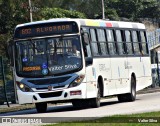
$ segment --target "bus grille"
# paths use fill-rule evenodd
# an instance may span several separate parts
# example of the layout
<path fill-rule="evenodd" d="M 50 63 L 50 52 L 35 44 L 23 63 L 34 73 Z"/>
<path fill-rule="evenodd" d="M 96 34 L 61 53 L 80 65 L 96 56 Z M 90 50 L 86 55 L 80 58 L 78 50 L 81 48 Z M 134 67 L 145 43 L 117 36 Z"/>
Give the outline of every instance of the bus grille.
<path fill-rule="evenodd" d="M 33 80 L 29 80 L 27 81 L 36 85 L 46 85 L 53 84 L 60 83 L 64 82 L 70 78 L 70 75 L 69 77 L 65 77 L 55 78 L 45 79 Z"/>
<path fill-rule="evenodd" d="M 39 93 L 39 95 L 42 99 L 43 98 L 56 97 L 61 96 L 62 92 L 63 91 L 60 91 L 58 92 L 45 93 Z"/>
<path fill-rule="evenodd" d="M 39 87 L 35 89 L 38 90 L 48 90 L 48 87 L 41 87 L 43 88 Z M 66 86 L 64 85 L 60 86 L 56 86 L 52 87 L 55 89 L 58 88 L 62 88 Z"/>

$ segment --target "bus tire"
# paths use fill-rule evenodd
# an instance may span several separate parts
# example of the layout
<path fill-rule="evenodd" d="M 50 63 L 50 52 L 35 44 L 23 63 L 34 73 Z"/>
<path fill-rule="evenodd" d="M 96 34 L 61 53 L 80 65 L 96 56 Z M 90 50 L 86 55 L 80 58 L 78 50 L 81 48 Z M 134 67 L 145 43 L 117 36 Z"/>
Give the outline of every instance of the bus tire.
<path fill-rule="evenodd" d="M 134 77 L 132 75 L 131 80 L 131 93 L 129 93 L 127 97 L 128 97 L 128 101 L 135 101 L 136 99 L 136 81 Z"/>
<path fill-rule="evenodd" d="M 116 97 L 118 97 L 118 101 L 121 102 L 126 102 L 127 100 L 126 94 L 120 94 Z"/>
<path fill-rule="evenodd" d="M 91 107 L 96 108 L 100 107 L 100 102 L 101 94 L 99 86 L 99 83 L 97 86 L 97 97 L 95 98 L 89 99 L 91 100 L 90 103 Z"/>
<path fill-rule="evenodd" d="M 136 82 L 133 76 L 131 78 L 131 84 L 130 93 L 124 94 L 119 94 L 118 97 L 119 102 L 127 102 L 130 101 L 128 102 L 135 101 L 136 97 Z"/>
<path fill-rule="evenodd" d="M 47 111 L 47 103 L 46 102 L 43 102 L 39 103 L 35 103 L 36 109 L 38 113 L 43 113 Z"/>

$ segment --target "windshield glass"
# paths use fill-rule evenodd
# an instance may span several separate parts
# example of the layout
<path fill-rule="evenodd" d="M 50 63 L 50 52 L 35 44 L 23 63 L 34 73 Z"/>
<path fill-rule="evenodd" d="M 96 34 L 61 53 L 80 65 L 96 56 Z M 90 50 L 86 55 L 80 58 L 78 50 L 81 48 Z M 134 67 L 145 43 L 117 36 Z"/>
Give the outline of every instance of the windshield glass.
<path fill-rule="evenodd" d="M 78 36 L 73 36 L 71 37 L 63 37 L 40 39 L 24 41 L 20 41 L 16 42 L 16 66 L 17 74 L 21 76 L 32 76 L 34 77 L 50 75 L 62 74 L 68 72 L 75 71 L 81 68 L 82 60 L 82 58 L 80 48 L 80 41 Z"/>

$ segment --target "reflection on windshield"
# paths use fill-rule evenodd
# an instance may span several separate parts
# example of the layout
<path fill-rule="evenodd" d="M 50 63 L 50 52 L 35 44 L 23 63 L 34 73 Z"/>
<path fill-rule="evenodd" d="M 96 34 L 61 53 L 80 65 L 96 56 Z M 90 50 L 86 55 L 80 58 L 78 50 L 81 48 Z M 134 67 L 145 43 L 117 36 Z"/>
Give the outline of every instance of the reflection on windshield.
<path fill-rule="evenodd" d="M 16 43 L 16 61 L 17 73 L 23 76 L 24 75 L 33 76 L 48 75 L 63 74 L 64 72 L 68 72 L 80 68 L 81 64 L 81 58 L 80 45 L 79 38 L 76 36 L 72 37 L 56 38 L 42 39 L 23 41 L 21 41 Z"/>

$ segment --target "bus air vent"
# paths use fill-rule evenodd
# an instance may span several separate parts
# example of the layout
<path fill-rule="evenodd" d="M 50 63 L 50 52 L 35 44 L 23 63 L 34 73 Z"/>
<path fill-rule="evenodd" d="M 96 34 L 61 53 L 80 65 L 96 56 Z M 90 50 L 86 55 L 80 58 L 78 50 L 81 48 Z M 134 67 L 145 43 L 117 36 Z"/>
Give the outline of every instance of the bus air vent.
<path fill-rule="evenodd" d="M 62 91 L 58 91 L 60 92 L 56 92 L 46 93 L 39 93 L 39 96 L 42 98 L 47 98 L 54 97 L 58 97 L 62 95 Z"/>

